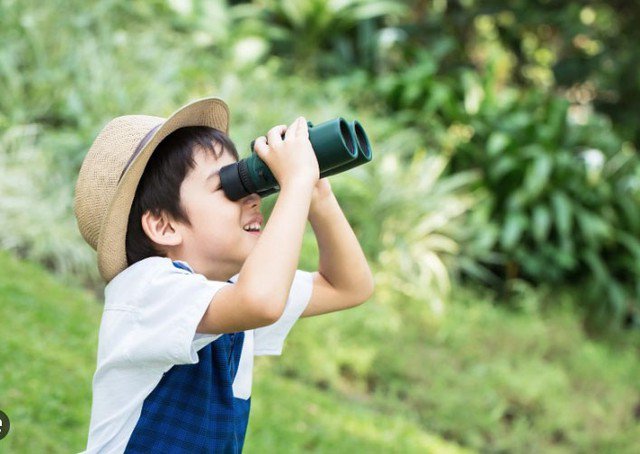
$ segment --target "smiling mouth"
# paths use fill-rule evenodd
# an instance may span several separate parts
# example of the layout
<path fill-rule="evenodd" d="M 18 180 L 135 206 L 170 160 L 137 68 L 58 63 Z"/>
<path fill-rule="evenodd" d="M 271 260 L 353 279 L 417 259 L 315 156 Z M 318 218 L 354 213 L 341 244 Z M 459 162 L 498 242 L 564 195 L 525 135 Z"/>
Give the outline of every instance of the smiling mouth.
<path fill-rule="evenodd" d="M 255 224 L 250 227 L 244 228 L 243 227 L 243 231 L 244 231 L 255 236 L 259 236 L 260 235 L 262 230 L 262 226 Z"/>
<path fill-rule="evenodd" d="M 242 228 L 245 232 L 253 234 L 257 236 L 261 233 L 262 229 L 262 227 L 261 222 L 255 221 L 254 221 L 247 224 Z"/>

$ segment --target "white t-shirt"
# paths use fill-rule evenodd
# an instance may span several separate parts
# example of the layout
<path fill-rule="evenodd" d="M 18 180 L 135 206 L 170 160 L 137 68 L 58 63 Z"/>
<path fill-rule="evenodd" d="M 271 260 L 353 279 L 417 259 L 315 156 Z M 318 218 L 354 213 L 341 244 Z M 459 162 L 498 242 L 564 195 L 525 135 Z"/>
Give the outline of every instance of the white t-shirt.
<path fill-rule="evenodd" d="M 100 327 L 96 369 L 93 379 L 93 396 L 88 440 L 86 452 L 123 452 L 140 416 L 144 400 L 156 387 L 164 374 L 175 365 L 198 363 L 198 351 L 222 336 L 196 333 L 196 328 L 216 292 L 222 287 L 237 282 L 238 275 L 233 276 L 229 282 L 210 281 L 203 275 L 193 273 L 185 262 L 173 263 L 169 258 L 151 257 L 136 263 L 118 274 L 105 288 L 105 304 Z M 297 269 L 283 315 L 279 320 L 271 325 L 244 332 L 244 341 L 233 385 L 233 396 L 242 399 L 250 398 L 254 355 L 280 355 L 287 335 L 308 304 L 312 290 L 312 273 Z"/>

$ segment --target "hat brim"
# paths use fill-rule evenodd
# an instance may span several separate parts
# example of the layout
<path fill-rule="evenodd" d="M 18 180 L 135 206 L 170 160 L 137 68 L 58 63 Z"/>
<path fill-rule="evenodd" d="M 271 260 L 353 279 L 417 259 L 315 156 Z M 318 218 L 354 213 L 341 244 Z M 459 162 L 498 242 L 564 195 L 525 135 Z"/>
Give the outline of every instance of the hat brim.
<path fill-rule="evenodd" d="M 159 143 L 172 132 L 180 128 L 190 126 L 207 126 L 215 128 L 228 134 L 229 112 L 227 105 L 220 98 L 206 98 L 192 102 L 176 111 L 163 122 L 159 126 L 127 168 L 119 182 L 105 217 L 105 221 L 101 227 L 97 249 L 98 265 L 101 276 L 108 282 L 127 267 L 126 250 L 126 236 L 129 214 L 138 184 L 151 155 Z"/>

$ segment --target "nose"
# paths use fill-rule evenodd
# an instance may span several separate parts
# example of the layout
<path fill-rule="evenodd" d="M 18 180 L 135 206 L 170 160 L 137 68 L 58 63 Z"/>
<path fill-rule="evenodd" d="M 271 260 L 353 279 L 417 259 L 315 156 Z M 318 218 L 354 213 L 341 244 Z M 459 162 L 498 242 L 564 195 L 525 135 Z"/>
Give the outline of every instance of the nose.
<path fill-rule="evenodd" d="M 244 198 L 243 203 L 252 207 L 257 206 L 259 207 L 261 202 L 261 198 L 258 194 L 254 193 L 253 193 L 249 195 Z"/>

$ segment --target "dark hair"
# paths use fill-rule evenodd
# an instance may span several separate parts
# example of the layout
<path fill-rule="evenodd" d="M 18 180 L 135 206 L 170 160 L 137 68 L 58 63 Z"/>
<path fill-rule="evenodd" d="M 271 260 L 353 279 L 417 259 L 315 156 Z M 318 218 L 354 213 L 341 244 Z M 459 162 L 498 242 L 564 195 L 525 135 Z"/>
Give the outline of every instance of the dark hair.
<path fill-rule="evenodd" d="M 203 126 L 193 126 L 178 129 L 166 137 L 156 148 L 147 164 L 136 190 L 129 216 L 126 237 L 126 253 L 128 266 L 146 258 L 154 256 L 163 256 L 162 252 L 157 249 L 155 243 L 147 236 L 142 228 L 141 217 L 147 211 L 159 216 L 162 211 L 180 221 L 189 224 L 189 220 L 180 202 L 180 188 L 189 171 L 195 168 L 194 150 L 199 147 L 219 159 L 225 149 L 233 155 L 235 159 L 239 160 L 235 145 L 225 133 L 214 128 Z M 215 144 L 220 144 L 223 148 L 216 155 Z"/>

